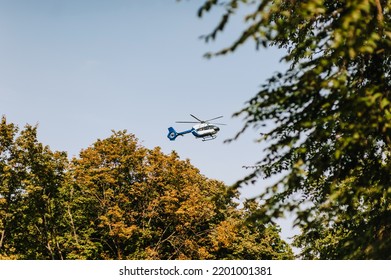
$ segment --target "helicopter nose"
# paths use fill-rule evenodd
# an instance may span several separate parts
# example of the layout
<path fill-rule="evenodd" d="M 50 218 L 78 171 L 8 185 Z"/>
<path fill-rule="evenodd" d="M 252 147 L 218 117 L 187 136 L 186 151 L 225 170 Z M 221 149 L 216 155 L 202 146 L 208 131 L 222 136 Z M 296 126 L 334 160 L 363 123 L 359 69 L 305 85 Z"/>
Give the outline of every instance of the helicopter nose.
<path fill-rule="evenodd" d="M 219 127 L 215 127 L 215 130 L 216 132 L 220 130 L 220 128 Z"/>

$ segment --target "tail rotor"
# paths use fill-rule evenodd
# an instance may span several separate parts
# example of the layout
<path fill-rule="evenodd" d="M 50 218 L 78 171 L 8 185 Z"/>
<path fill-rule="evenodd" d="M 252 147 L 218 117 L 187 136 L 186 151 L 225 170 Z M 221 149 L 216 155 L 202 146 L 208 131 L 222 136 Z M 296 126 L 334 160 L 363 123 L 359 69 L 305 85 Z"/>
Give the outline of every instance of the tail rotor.
<path fill-rule="evenodd" d="M 169 132 L 167 136 L 168 137 L 170 141 L 174 141 L 177 138 L 178 134 L 173 127 L 169 127 L 168 130 Z"/>

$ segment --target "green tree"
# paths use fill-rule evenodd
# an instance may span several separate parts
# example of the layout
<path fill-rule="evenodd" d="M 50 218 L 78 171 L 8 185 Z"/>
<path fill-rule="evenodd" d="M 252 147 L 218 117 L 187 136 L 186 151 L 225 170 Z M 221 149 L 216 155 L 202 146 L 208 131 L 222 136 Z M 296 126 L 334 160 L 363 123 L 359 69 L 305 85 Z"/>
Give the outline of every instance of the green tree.
<path fill-rule="evenodd" d="M 5 117 L 2 117 L 0 125 L 0 257 L 5 258 L 34 259 L 59 259 L 63 257 L 60 246 L 61 236 L 61 225 L 57 217 L 61 217 L 62 209 L 59 199 L 59 189 L 63 182 L 63 178 L 67 163 L 66 153 L 54 152 L 37 141 L 37 128 L 27 125 L 18 135 L 18 128 L 12 124 L 7 124 Z"/>
<path fill-rule="evenodd" d="M 391 242 L 389 236 L 391 229 L 391 165 L 390 161 L 391 133 L 391 2 L 386 0 L 261 0 L 257 1 L 235 0 L 222 1 L 207 0 L 199 10 L 199 17 L 212 9 L 223 9 L 223 14 L 217 26 L 205 39 L 214 39 L 229 27 L 228 22 L 242 9 L 246 10 L 244 31 L 229 47 L 208 56 L 227 54 L 234 51 L 247 41 L 253 39 L 257 46 L 275 46 L 286 49 L 287 54 L 281 59 L 291 66 L 285 72 L 277 73 L 267 80 L 261 89 L 236 116 L 244 117 L 245 126 L 238 136 L 250 127 L 262 128 L 261 141 L 267 145 L 265 157 L 259 161 L 254 172 L 240 183 L 254 181 L 259 176 L 269 177 L 281 173 L 283 178 L 260 195 L 264 207 L 260 215 L 271 219 L 283 215 L 283 211 L 294 211 L 297 215 L 296 225 L 302 227 L 302 234 L 297 237 L 296 245 L 303 247 L 303 258 L 342 259 L 391 259 Z"/>
<path fill-rule="evenodd" d="M 292 251 L 276 234 L 277 230 L 269 231 L 267 227 L 256 227 L 245 229 L 242 219 L 245 215 L 240 213 L 233 199 L 236 195 L 219 181 L 207 179 L 187 160 L 180 160 L 175 152 L 165 156 L 158 148 L 150 150 L 140 146 L 134 135 L 119 131 L 106 139 L 98 141 L 80 153 L 80 157 L 73 160 L 70 170 L 72 185 L 67 187 L 67 216 L 69 231 L 67 238 L 68 258 L 105 259 L 205 259 L 228 258 L 293 258 Z M 233 231 L 229 230 L 225 233 L 240 247 L 240 252 L 221 253 L 219 241 L 222 237 L 219 229 L 225 230 L 226 222 L 234 224 Z M 264 253 L 265 247 L 259 247 L 251 233 L 261 240 L 272 234 L 279 245 L 285 244 L 284 250 L 272 254 Z M 248 245 L 255 249 L 246 251 Z"/>
<path fill-rule="evenodd" d="M 12 155 L 14 150 L 14 139 L 18 129 L 12 124 L 7 124 L 5 117 L 2 117 L 0 127 L 0 258 L 12 258 L 16 257 L 15 254 L 11 239 L 11 234 L 13 219 L 13 213 L 16 211 L 18 202 L 21 198 L 20 192 L 18 190 L 20 185 L 15 182 L 19 176 L 20 171 L 17 167 L 16 163 L 13 163 Z"/>

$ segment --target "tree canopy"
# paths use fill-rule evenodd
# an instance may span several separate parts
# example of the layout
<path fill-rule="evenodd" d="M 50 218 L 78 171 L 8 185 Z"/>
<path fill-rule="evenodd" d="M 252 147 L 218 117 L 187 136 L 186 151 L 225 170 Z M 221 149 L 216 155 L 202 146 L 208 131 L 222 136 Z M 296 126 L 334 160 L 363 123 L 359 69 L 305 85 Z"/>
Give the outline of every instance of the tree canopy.
<path fill-rule="evenodd" d="M 36 127 L 28 125 L 19 134 L 17 125 L 7 123 L 4 116 L 0 124 L 0 257 L 33 259 L 50 258 L 60 258 L 59 243 L 61 239 L 61 220 L 57 218 L 63 213 L 60 201 L 60 189 L 64 181 L 67 162 L 66 152 L 53 152 L 47 147 L 38 142 Z"/>
<path fill-rule="evenodd" d="M 296 237 L 296 245 L 302 247 L 302 258 L 341 259 L 391 259 L 391 253 L 391 208 L 390 204 L 391 186 L 391 2 L 386 0 L 261 0 L 257 1 L 235 0 L 221 1 L 209 0 L 204 2 L 198 13 L 202 17 L 211 10 L 222 9 L 221 20 L 210 34 L 203 37 L 207 40 L 216 39 L 220 32 L 228 32 L 230 20 L 242 10 L 246 11 L 244 31 L 233 44 L 218 52 L 206 54 L 208 57 L 227 54 L 232 52 L 249 40 L 254 40 L 257 47 L 275 46 L 286 50 L 286 55 L 281 59 L 289 64 L 287 71 L 272 74 L 259 91 L 236 116 L 244 117 L 244 127 L 237 136 L 250 128 L 262 129 L 262 136 L 257 140 L 267 144 L 265 155 L 257 164 L 254 172 L 241 182 L 254 182 L 259 176 L 270 177 L 277 174 L 283 174 L 282 179 L 259 196 L 264 208 L 258 214 L 271 220 L 282 215 L 285 210 L 297 213 L 296 225 L 302 229 L 302 234 Z"/>
<path fill-rule="evenodd" d="M 2 117 L 0 125 L 0 259 L 293 259 L 293 254 L 289 245 L 279 237 L 279 228 L 271 224 L 265 224 L 258 220 L 246 221 L 259 207 L 258 203 L 248 202 L 239 210 L 237 201 L 238 194 L 219 181 L 206 178 L 187 160 L 181 160 L 175 151 L 168 155 L 162 153 L 159 147 L 151 150 L 141 146 L 135 136 L 124 131 L 113 131 L 111 136 L 103 140 L 99 139 L 89 147 L 81 151 L 79 156 L 69 160 L 65 152 L 54 152 L 37 140 L 37 128 L 29 125 L 19 132 L 19 128 Z"/>

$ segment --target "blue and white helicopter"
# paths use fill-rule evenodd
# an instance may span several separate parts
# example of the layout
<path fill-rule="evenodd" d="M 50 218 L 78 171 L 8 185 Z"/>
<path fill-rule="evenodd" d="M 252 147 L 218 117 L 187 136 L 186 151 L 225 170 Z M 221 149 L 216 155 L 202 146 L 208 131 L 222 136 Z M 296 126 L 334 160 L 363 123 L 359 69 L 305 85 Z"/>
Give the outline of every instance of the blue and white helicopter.
<path fill-rule="evenodd" d="M 202 138 L 203 141 L 214 140 L 218 136 L 216 135 L 220 130 L 220 128 L 216 125 L 224 125 L 226 124 L 218 123 L 211 123 L 209 122 L 224 117 L 222 116 L 217 117 L 207 120 L 203 121 L 191 114 L 190 115 L 197 120 L 197 122 L 193 121 L 178 121 L 175 123 L 197 123 L 191 129 L 180 132 L 177 132 L 173 127 L 169 127 L 168 130 L 169 132 L 167 136 L 171 141 L 174 141 L 178 136 L 182 136 L 186 134 L 191 133 L 197 138 Z"/>

